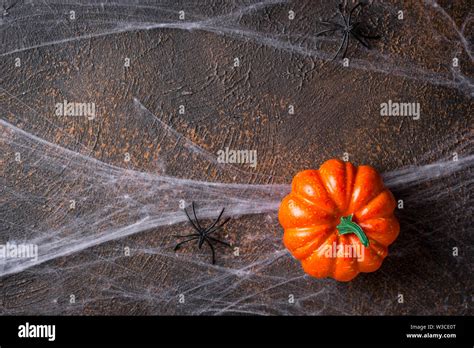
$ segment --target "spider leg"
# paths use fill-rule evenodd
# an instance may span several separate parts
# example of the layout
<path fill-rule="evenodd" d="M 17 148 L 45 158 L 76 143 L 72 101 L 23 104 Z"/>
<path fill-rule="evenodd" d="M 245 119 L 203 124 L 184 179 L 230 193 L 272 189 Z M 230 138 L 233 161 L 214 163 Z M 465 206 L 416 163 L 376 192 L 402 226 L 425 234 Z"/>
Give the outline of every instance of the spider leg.
<path fill-rule="evenodd" d="M 333 32 L 339 29 L 335 28 L 334 29 L 330 29 L 324 30 L 320 32 L 318 32 L 315 36 L 317 37 L 321 35 L 329 32 Z"/>
<path fill-rule="evenodd" d="M 205 236 L 203 233 L 199 238 L 198 248 L 201 249 L 206 237 Z"/>
<path fill-rule="evenodd" d="M 321 21 L 320 23 L 327 26 L 331 26 L 335 28 L 343 28 L 344 26 L 336 22 L 330 21 Z"/>
<path fill-rule="evenodd" d="M 211 242 L 206 238 L 204 238 L 204 239 L 210 247 L 212 252 L 212 264 L 215 264 L 215 251 L 213 246 Z"/>
<path fill-rule="evenodd" d="M 368 49 L 371 49 L 371 46 L 360 37 L 356 34 L 351 32 L 351 35 L 365 47 Z"/>
<path fill-rule="evenodd" d="M 352 16 L 356 9 L 362 6 L 362 3 L 359 2 L 358 4 L 354 6 L 350 12 L 348 19 L 348 23 L 350 26 L 351 22 Z"/>
<path fill-rule="evenodd" d="M 221 217 L 225 210 L 225 208 L 223 208 L 220 213 L 216 220 L 213 223 L 210 227 L 206 228 L 203 232 L 205 234 L 215 226 L 219 221 Z"/>
<path fill-rule="evenodd" d="M 188 239 L 179 243 L 175 246 L 174 251 L 178 250 L 181 246 L 182 245 L 188 242 L 199 238 L 200 237 L 194 237 L 189 239 Z"/>
<path fill-rule="evenodd" d="M 212 237 L 206 237 L 212 241 L 223 244 L 224 245 L 228 247 L 231 247 L 231 244 L 228 243 Z"/>
<path fill-rule="evenodd" d="M 344 14 L 343 7 L 342 3 L 341 2 L 338 6 L 339 13 L 343 19 L 346 26 L 348 26 L 348 23 Z"/>
<path fill-rule="evenodd" d="M 191 218 L 186 209 L 184 209 L 186 215 L 189 221 L 195 229 L 199 232 L 200 230 L 196 225 L 192 219 Z"/>
<path fill-rule="evenodd" d="M 203 230 L 202 227 L 201 227 L 195 211 L 195 204 L 193 200 L 192 205 L 192 209 L 194 216 L 197 226 L 200 229 L 198 230 Z"/>
<path fill-rule="evenodd" d="M 171 235 L 174 237 L 179 238 L 183 238 L 195 236 L 199 237 L 201 235 L 197 233 L 192 233 L 194 234 L 182 235 Z"/>
<path fill-rule="evenodd" d="M 228 218 L 223 222 L 219 225 L 215 227 L 211 230 L 207 231 L 205 231 L 205 234 L 206 236 L 212 233 L 213 233 L 223 226 L 229 221 L 230 221 L 231 218 L 230 217 Z"/>
<path fill-rule="evenodd" d="M 340 52 L 346 42 L 348 38 L 348 34 L 346 33 L 345 33 L 341 44 L 338 49 L 336 53 L 332 59 L 334 61 Z"/>
<path fill-rule="evenodd" d="M 347 35 L 346 38 L 346 45 L 342 56 L 343 60 L 346 56 L 347 50 L 348 50 L 349 40 L 349 34 L 345 34 Z"/>

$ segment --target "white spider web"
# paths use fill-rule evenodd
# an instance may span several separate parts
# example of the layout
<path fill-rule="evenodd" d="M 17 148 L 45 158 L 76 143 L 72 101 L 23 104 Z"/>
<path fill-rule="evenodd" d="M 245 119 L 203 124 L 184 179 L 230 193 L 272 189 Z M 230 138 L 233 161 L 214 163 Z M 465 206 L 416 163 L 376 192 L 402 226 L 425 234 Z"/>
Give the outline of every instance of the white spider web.
<path fill-rule="evenodd" d="M 116 306 L 130 314 L 359 314 L 405 313 L 395 301 L 400 290 L 413 299 L 419 290 L 410 279 L 421 278 L 428 284 L 431 277 L 438 277 L 464 291 L 440 295 L 427 286 L 419 308 L 411 314 L 432 314 L 431 300 L 443 298 L 446 312 L 469 312 L 468 306 L 471 282 L 457 276 L 470 273 L 473 242 L 468 219 L 472 214 L 472 135 L 468 132 L 439 139 L 439 147 L 416 159 L 417 166 L 403 167 L 383 174 L 387 184 L 408 207 L 400 216 L 403 228 L 401 237 L 390 250 L 390 255 L 378 273 L 360 277 L 349 285 L 307 277 L 283 247 L 276 214 L 281 198 L 289 192 L 288 183 L 273 175 L 256 174 L 231 165 L 217 163 L 215 155 L 206 151 L 164 123 L 161 115 L 155 115 L 135 98 L 126 117 L 157 140 L 159 161 L 152 172 L 131 166 L 121 167 L 94 158 L 88 148 L 79 142 L 69 148 L 54 142 L 37 123 L 51 122 L 27 106 L 17 102 L 18 96 L 9 95 L 16 105 L 2 104 L 0 151 L 2 155 L 0 242 L 33 243 L 39 246 L 39 260 L 9 259 L 0 261 L 0 282 L 3 292 L 0 307 L 1 314 L 115 313 Z M 267 1 L 208 8 L 204 15 L 198 3 L 133 3 L 119 2 L 22 2 L 11 8 L 1 21 L 2 41 L 0 55 L 6 59 L 43 49 L 66 49 L 68 44 L 97 37 L 137 31 L 170 29 L 190 31 L 196 35 L 205 32 L 270 48 L 282 53 L 326 60 L 331 58 L 339 39 L 337 35 L 319 38 L 313 37 L 323 26 L 307 27 L 295 24 L 291 31 L 275 18 L 286 18 L 289 6 L 285 1 Z M 421 29 L 413 48 L 419 51 L 419 61 L 394 48 L 395 37 L 383 39 L 377 48 L 351 60 L 351 68 L 413 79 L 423 83 L 446 86 L 472 97 L 472 82 L 468 63 L 454 69 L 451 58 L 458 56 L 465 62 L 472 62 L 469 33 L 473 18 L 470 13 L 459 26 L 436 2 L 426 1 L 405 12 L 405 22 L 394 20 L 398 7 L 389 2 L 376 2 L 370 8 L 387 16 L 372 23 L 378 32 L 385 32 L 384 28 L 394 28 L 398 38 L 403 38 L 404 28 L 415 25 Z M 173 252 L 177 233 L 191 231 L 180 205 L 180 200 L 197 201 L 199 218 L 215 218 L 224 206 L 231 219 L 222 237 L 241 249 L 238 257 L 233 250 L 218 247 L 216 265 L 210 265 L 209 249 L 200 250 L 191 245 L 178 253 Z M 425 57 L 434 49 L 422 39 L 435 36 L 442 48 L 435 63 Z M 334 16 L 334 3 L 320 2 L 321 20 Z M 77 25 L 64 25 L 71 8 L 78 14 Z M 454 263 L 447 259 L 453 245 L 463 251 Z M 263 233 L 241 228 L 240 223 L 251 220 Z M 35 33 L 24 33 L 23 24 L 35 20 Z M 420 247 L 425 257 L 423 267 L 415 267 Z M 371 291 L 387 292 L 386 298 L 371 299 Z M 414 265 L 399 276 L 399 264 L 409 265 L 410 259 Z M 185 9 L 186 21 L 176 21 L 180 9 Z M 261 26 L 254 25 L 253 16 L 264 17 Z M 459 152 L 459 161 L 454 161 L 445 154 Z M 85 285 L 76 281 L 85 273 L 89 280 Z M 70 199 L 76 200 L 76 209 L 69 209 Z M 71 293 L 78 299 L 73 305 L 68 301 Z M 199 168 L 201 174 L 192 173 L 189 168 Z M 288 303 L 289 294 L 294 295 L 295 303 Z M 179 295 L 184 295 L 185 304 L 178 303 Z M 15 153 L 21 153 L 21 162 L 15 160 Z M 130 248 L 130 256 L 125 255 L 124 247 Z M 208 182 L 208 177 L 218 178 L 217 182 Z M 447 201 L 452 209 L 444 210 Z"/>
<path fill-rule="evenodd" d="M 70 1 L 16 2 L 0 19 L 0 29 L 3 39 L 0 55 L 5 57 L 43 47 L 52 47 L 70 42 L 135 31 L 167 29 L 208 32 L 250 42 L 293 54 L 328 60 L 332 58 L 341 36 L 336 33 L 330 36 L 315 37 L 316 33 L 326 28 L 317 21 L 332 19 L 341 22 L 334 10 L 335 4 L 329 1 L 318 2 L 315 14 L 305 4 L 299 8 L 284 0 L 267 0 L 259 2 L 243 1 L 228 3 L 221 6 L 201 6 L 199 0 L 182 3 L 171 1 L 150 1 L 132 2 L 123 0 L 110 2 L 86 1 Z M 472 73 L 472 30 L 474 17 L 470 11 L 461 23 L 456 23 L 444 8 L 434 0 L 425 0 L 411 4 L 394 3 L 385 1 L 368 1 L 369 24 L 377 32 L 391 33 L 373 50 L 364 53 L 365 57 L 351 59 L 350 68 L 372 71 L 423 81 L 428 83 L 456 88 L 472 96 L 473 92 Z M 293 21 L 290 31 L 285 23 L 289 10 L 295 11 L 298 16 L 303 16 L 305 20 Z M 406 40 L 416 53 L 411 55 L 397 48 Z M 26 34 L 23 28 L 30 21 L 35 21 L 35 32 Z M 416 38 L 407 33 L 406 28 L 417 27 Z M 264 17 L 256 27 L 253 16 Z M 396 19 L 400 10 L 404 11 L 404 20 Z M 72 10 L 78 16 L 75 20 L 68 19 Z M 461 65 L 453 66 L 453 58 L 459 59 Z M 179 20 L 180 11 L 184 11 L 185 19 Z M 373 13 L 382 13 L 383 17 L 376 18 Z M 308 21 L 316 24 L 306 25 Z M 348 8 L 354 6 L 349 2 Z"/>
<path fill-rule="evenodd" d="M 79 311 L 91 301 L 95 304 L 109 300 L 129 299 L 146 306 L 148 313 L 166 313 L 180 294 L 187 296 L 192 305 L 182 306 L 183 312 L 192 314 L 237 312 L 246 313 L 304 313 L 304 303 L 337 292 L 339 285 L 331 281 L 315 281 L 289 267 L 290 256 L 282 246 L 275 215 L 281 198 L 289 192 L 289 185 L 258 185 L 204 182 L 117 167 L 48 142 L 1 120 L 1 146 L 4 160 L 2 182 L 2 228 L 0 241 L 39 245 L 39 256 L 37 260 L 11 258 L 2 260 L 0 276 L 22 272 L 28 278 L 29 272 L 55 287 L 48 290 L 50 303 L 29 303 L 26 312 L 49 313 L 61 312 L 60 294 L 67 290 L 61 287 L 79 272 L 94 274 L 96 278 L 89 284 L 82 285 L 80 305 L 73 307 Z M 244 251 L 237 257 L 224 249 L 218 249 L 218 265 L 209 264 L 209 254 L 196 251 L 175 254 L 172 249 L 177 240 L 166 226 L 186 222 L 186 217 L 178 203 L 182 200 L 199 202 L 199 218 L 215 218 L 224 206 L 226 215 L 238 219 L 247 215 L 266 214 L 258 219 L 266 222 L 268 234 L 254 234 L 250 231 L 238 231 L 240 243 L 249 242 L 253 247 Z M 406 167 L 384 174 L 386 184 L 409 205 L 442 201 L 456 195 L 462 195 L 466 217 L 472 209 L 472 174 L 465 169 L 472 168 L 474 156 L 470 155 L 456 161 L 448 160 L 422 166 Z M 165 153 L 164 168 L 168 158 L 189 166 L 200 166 L 202 162 L 207 164 L 209 172 L 235 173 L 239 170 L 229 165 L 216 163 L 215 157 L 200 148 L 163 123 L 135 99 L 133 116 L 149 119 Z M 446 224 L 441 222 L 439 231 L 434 227 L 427 233 L 420 227 L 428 221 L 432 225 L 447 218 L 443 211 L 432 216 L 405 215 L 403 222 L 420 234 L 416 239 L 430 238 L 431 243 L 444 243 L 442 231 Z M 298 300 L 297 306 L 285 304 L 288 294 L 279 300 L 259 298 L 259 292 L 245 292 L 245 288 L 265 284 L 262 294 L 273 294 L 272 289 L 294 293 Z M 182 275 L 173 282 L 161 282 L 160 274 L 148 274 L 158 266 L 164 274 L 177 273 Z M 410 253 L 414 245 L 401 245 L 390 258 L 396 259 Z M 139 239 L 121 239 L 141 233 L 152 233 L 151 244 L 145 244 Z M 87 298 L 88 286 L 95 288 L 103 286 L 101 298 Z M 104 255 L 98 245 L 111 241 L 116 245 Z M 453 232 L 459 244 L 466 230 Z M 77 200 L 76 210 L 69 210 L 69 199 Z M 87 263 L 74 255 L 85 250 Z M 458 146 L 456 150 L 463 152 L 472 139 Z M 383 303 L 373 307 L 375 313 L 383 311 Z M 98 276 L 93 270 L 100 267 L 106 273 Z M 124 254 L 124 246 L 131 248 L 131 257 Z M 21 162 L 15 162 L 15 153 L 22 153 Z M 239 172 L 239 178 L 245 178 L 245 173 Z"/>

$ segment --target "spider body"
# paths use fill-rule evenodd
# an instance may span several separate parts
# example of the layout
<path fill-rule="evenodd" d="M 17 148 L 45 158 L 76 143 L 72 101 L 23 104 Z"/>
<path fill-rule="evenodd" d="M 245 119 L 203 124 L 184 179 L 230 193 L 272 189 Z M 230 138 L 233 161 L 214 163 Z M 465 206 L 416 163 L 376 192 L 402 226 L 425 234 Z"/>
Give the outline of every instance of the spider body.
<path fill-rule="evenodd" d="M 331 27 L 316 34 L 316 36 L 320 36 L 332 32 L 341 32 L 343 36 L 342 41 L 337 51 L 332 60 L 335 60 L 341 51 L 343 49 L 342 59 L 346 56 L 347 51 L 350 37 L 352 37 L 368 49 L 372 48 L 367 40 L 370 39 L 379 39 L 379 36 L 371 36 L 363 34 L 361 31 L 362 22 L 353 22 L 353 16 L 357 9 L 361 10 L 360 9 L 363 4 L 359 3 L 350 10 L 348 17 L 345 15 L 343 10 L 342 3 L 338 7 L 339 13 L 343 20 L 343 23 L 328 21 L 321 22 L 322 24 Z"/>
<path fill-rule="evenodd" d="M 211 234 L 217 231 L 229 221 L 230 217 L 223 221 L 222 223 L 218 224 L 224 212 L 225 208 L 223 208 L 217 218 L 209 227 L 203 228 L 196 215 L 195 206 L 194 202 L 192 202 L 192 209 L 194 220 L 191 217 L 186 209 L 184 210 L 189 221 L 196 232 L 191 234 L 185 235 L 181 235 L 175 236 L 181 238 L 189 238 L 177 244 L 174 249 L 176 251 L 184 244 L 191 241 L 198 240 L 198 248 L 201 249 L 204 243 L 208 244 L 211 250 L 212 254 L 212 264 L 215 264 L 215 251 L 213 243 L 219 243 L 228 247 L 232 247 L 230 244 L 220 240 L 211 236 Z"/>

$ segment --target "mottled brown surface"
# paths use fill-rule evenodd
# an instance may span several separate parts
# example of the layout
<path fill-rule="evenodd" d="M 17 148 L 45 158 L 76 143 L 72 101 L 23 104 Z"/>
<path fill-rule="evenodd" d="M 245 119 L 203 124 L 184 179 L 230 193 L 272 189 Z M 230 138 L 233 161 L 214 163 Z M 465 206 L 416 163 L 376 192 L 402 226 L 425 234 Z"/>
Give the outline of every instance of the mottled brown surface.
<path fill-rule="evenodd" d="M 318 166 L 326 159 L 349 153 L 351 162 L 371 164 L 382 172 L 417 163 L 431 150 L 428 160 L 450 155 L 465 139 L 472 123 L 472 89 L 438 85 L 414 71 L 415 80 L 396 74 L 394 65 L 382 72 L 342 67 L 336 63 L 272 47 L 259 42 L 200 30 L 155 29 L 128 32 L 51 45 L 2 56 L 0 102 L 3 117 L 19 127 L 51 141 L 76 150 L 90 149 L 90 156 L 122 167 L 124 152 L 131 153 L 130 168 L 153 172 L 158 167 L 160 147 L 155 134 L 139 117 L 133 119 L 132 101 L 136 98 L 166 123 L 212 154 L 224 147 L 258 150 L 257 169 L 244 169 L 266 176 L 251 176 L 247 182 L 257 184 L 288 183 L 297 171 Z M 387 259 L 378 273 L 361 276 L 349 284 L 329 282 L 331 289 L 320 296 L 304 298 L 319 281 L 307 278 L 269 288 L 265 281 L 251 282 L 229 295 L 229 302 L 252 302 L 250 312 L 273 314 L 472 314 L 472 281 L 469 254 L 472 231 L 462 210 L 472 211 L 465 191 L 457 191 L 442 201 L 430 202 L 416 201 L 416 191 L 402 191 L 395 194 L 413 204 L 398 213 L 402 229 L 399 239 L 391 248 L 394 256 Z M 99 264 L 75 274 L 35 275 L 35 269 L 0 278 L 0 314 L 180 314 L 195 313 L 201 302 L 197 293 L 192 311 L 175 303 L 176 290 L 166 299 L 153 301 L 150 297 L 133 296 L 101 299 L 110 279 L 115 279 L 114 285 L 140 289 L 165 288 L 184 275 L 171 261 L 144 254 L 120 260 L 119 265 Z M 437 76 L 446 76 L 443 66 L 452 55 L 453 46 L 439 41 L 424 25 L 424 9 L 415 2 L 405 6 L 410 21 L 403 25 L 374 7 L 375 25 L 384 37 L 373 46 L 375 51 L 416 62 Z M 335 6 L 308 1 L 279 5 L 241 19 L 239 26 L 248 24 L 262 32 L 313 35 L 323 27 L 312 27 L 321 15 L 335 15 Z M 230 240 L 251 256 L 272 245 L 255 245 L 248 234 L 279 238 L 282 232 L 275 219 L 265 219 L 261 216 L 247 216 L 234 221 L 225 230 Z M 106 258 L 123 245 L 154 245 L 154 232 L 148 231 L 49 262 L 46 269 L 86 263 L 92 255 Z M 58 120 L 52 113 L 54 103 L 64 99 L 96 102 L 99 117 L 93 122 L 75 118 Z M 421 120 L 380 117 L 380 104 L 388 99 L 421 103 Z M 204 168 L 187 167 L 175 159 L 167 169 L 167 174 L 208 181 L 227 182 L 233 178 L 214 177 Z M 469 14 L 469 1 L 458 1 L 454 5 L 444 7 L 460 27 Z M 298 264 L 288 256 L 271 267 L 279 267 L 294 275 L 302 274 Z M 348 54 L 376 64 L 377 59 L 352 41 Z M 195 5 L 205 16 L 228 11 L 231 5 Z M 446 225 L 446 237 L 429 238 L 430 221 Z M 472 77 L 472 61 L 460 47 L 464 75 Z M 292 8 L 302 17 L 287 25 L 287 11 Z M 26 120 L 17 118 L 15 110 L 22 110 L 25 116 L 30 107 L 43 117 L 29 113 Z M 458 258 L 451 257 L 451 248 L 458 244 L 465 247 Z M 20 221 L 28 211 L 20 209 L 7 217 Z M 289 293 L 299 298 L 297 309 L 286 303 Z M 448 38 L 454 35 L 442 21 L 438 26 Z M 332 55 L 336 45 L 324 44 L 321 51 Z M 15 56 L 22 57 L 22 68 L 11 68 Z M 67 304 L 71 292 L 80 300 L 80 305 Z M 162 229 L 171 235 L 184 229 L 180 226 Z M 131 57 L 132 67 L 123 68 L 123 57 Z M 241 57 L 241 67 L 232 68 L 234 57 Z M 186 104 L 186 115 L 178 115 L 179 104 Z M 405 304 L 397 304 L 397 295 L 404 294 Z M 288 115 L 289 104 L 295 105 L 295 115 Z M 205 254 L 189 247 L 182 252 Z M 443 221 L 437 221 L 438 212 L 443 212 Z M 55 289 L 54 278 L 62 285 Z M 33 17 L 28 25 L 36 26 Z M 49 303 L 54 298 L 58 305 Z"/>

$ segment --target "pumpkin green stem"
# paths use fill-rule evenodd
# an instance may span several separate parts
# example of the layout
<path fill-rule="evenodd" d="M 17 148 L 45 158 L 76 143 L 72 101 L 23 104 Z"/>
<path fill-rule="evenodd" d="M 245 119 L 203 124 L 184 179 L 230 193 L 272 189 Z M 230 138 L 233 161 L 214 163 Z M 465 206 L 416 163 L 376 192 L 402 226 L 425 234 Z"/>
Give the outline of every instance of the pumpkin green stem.
<path fill-rule="evenodd" d="M 349 233 L 353 233 L 358 237 L 360 241 L 365 247 L 369 247 L 369 241 L 366 235 L 363 231 L 361 227 L 359 225 L 352 221 L 353 215 L 352 213 L 351 215 L 350 215 L 346 217 L 342 217 L 340 222 L 337 226 L 338 231 L 340 235 L 348 234 Z"/>

